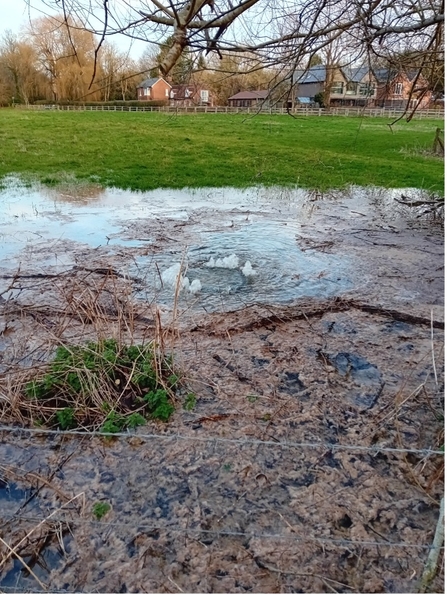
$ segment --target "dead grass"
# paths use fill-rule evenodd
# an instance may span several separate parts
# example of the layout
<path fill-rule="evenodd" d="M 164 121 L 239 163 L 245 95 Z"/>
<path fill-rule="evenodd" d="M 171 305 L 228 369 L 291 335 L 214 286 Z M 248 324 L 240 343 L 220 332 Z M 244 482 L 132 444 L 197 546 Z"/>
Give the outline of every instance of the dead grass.
<path fill-rule="evenodd" d="M 151 440 L 143 434 L 108 444 L 90 435 L 69 442 L 62 432 L 56 444 L 41 438 L 17 439 L 17 452 L 11 458 L 20 470 L 3 463 L 0 474 L 12 484 L 31 486 L 40 507 L 40 521 L 28 512 L 33 501 L 19 503 L 17 515 L 3 528 L 0 550 L 0 569 L 14 573 L 13 559 L 32 576 L 39 589 L 92 589 L 117 592 L 125 583 L 128 590 L 234 592 L 255 590 L 274 592 L 382 592 L 393 589 L 411 592 L 422 573 L 427 549 L 413 549 L 430 541 L 442 486 L 441 457 L 409 452 L 382 453 L 380 448 L 439 448 L 442 443 L 442 366 L 441 331 L 428 318 L 404 316 L 406 327 L 399 331 L 398 312 L 334 300 L 304 303 L 294 307 L 258 307 L 206 317 L 206 323 L 187 333 L 178 308 L 165 317 L 161 309 L 132 301 L 132 281 L 102 268 L 43 279 L 42 300 L 33 305 L 20 290 L 20 275 L 16 276 L 1 305 L 6 332 L 18 337 L 2 372 L 2 421 L 23 426 L 53 413 L 31 400 L 23 411 L 23 389 L 33 374 L 47 372 L 55 348 L 103 343 L 111 338 L 119 348 L 143 344 L 156 354 L 155 373 L 162 379 L 164 358 L 182 354 L 182 371 L 195 381 L 199 410 L 178 415 L 160 436 L 176 432 L 192 439 L 184 442 Z M 353 353 L 362 352 L 386 377 L 387 385 L 367 406 L 348 400 L 353 389 L 361 390 L 349 373 L 342 375 L 333 366 L 333 356 L 348 349 Z M 118 389 L 93 382 L 90 370 L 85 371 L 93 406 L 80 401 L 77 407 L 96 411 L 104 404 L 103 391 L 115 409 L 136 369 L 121 377 Z M 102 524 L 91 516 L 93 502 L 110 501 L 113 506 Z M 60 552 L 59 565 L 43 571 L 45 554 L 50 547 Z M 269 448 L 274 443 L 317 442 L 319 448 Z M 407 360 L 399 348 L 411 342 L 415 346 Z M 270 446 L 244 443 L 247 438 L 267 442 Z M 397 389 L 393 376 L 398 370 L 403 378 Z M 85 430 L 101 426 L 99 415 Z M 364 452 L 349 451 L 349 445 L 365 447 Z M 101 351 L 104 368 L 110 363 Z M 271 533 L 281 538 L 261 538 Z M 402 542 L 402 549 L 388 547 Z M 218 437 L 230 440 L 219 445 Z"/>
<path fill-rule="evenodd" d="M 33 318 L 40 329 L 38 336 L 44 341 L 36 341 L 36 337 L 25 337 L 23 343 L 24 353 L 13 353 L 2 379 L 2 398 L 0 402 L 0 418 L 8 423 L 63 429 L 100 430 L 112 433 L 144 424 L 146 417 L 168 421 L 178 399 L 176 395 L 182 381 L 175 368 L 172 354 L 167 351 L 166 342 L 173 351 L 176 333 L 175 322 L 177 311 L 175 307 L 171 324 L 163 328 L 159 308 L 153 307 L 151 319 L 140 315 L 132 298 L 131 283 L 117 284 L 117 274 L 112 269 L 95 271 L 101 275 L 90 274 L 68 278 L 65 274 L 52 280 L 58 304 L 54 309 L 48 306 L 36 307 L 22 303 L 14 297 L 20 284 L 20 271 L 15 275 L 4 294 L 9 296 L 3 305 L 7 317 Z M 139 340 L 135 336 L 136 320 L 140 325 Z M 141 321 L 146 324 L 141 334 Z M 178 298 L 179 281 L 175 292 Z M 7 321 L 4 332 L 8 329 Z"/>

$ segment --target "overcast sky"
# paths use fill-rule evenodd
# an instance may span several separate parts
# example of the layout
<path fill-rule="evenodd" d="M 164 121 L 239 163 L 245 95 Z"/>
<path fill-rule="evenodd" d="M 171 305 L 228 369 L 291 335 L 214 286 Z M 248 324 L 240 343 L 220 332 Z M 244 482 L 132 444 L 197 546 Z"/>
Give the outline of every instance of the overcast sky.
<path fill-rule="evenodd" d="M 29 24 L 29 19 L 37 18 L 46 14 L 48 10 L 40 0 L 32 0 L 33 7 L 31 10 L 25 0 L 0 0 L 0 36 L 8 29 L 17 34 Z M 124 36 L 115 36 L 109 39 L 122 51 L 128 51 L 130 44 L 128 39 Z M 130 54 L 135 60 L 141 55 L 145 47 L 144 42 L 133 42 Z"/>

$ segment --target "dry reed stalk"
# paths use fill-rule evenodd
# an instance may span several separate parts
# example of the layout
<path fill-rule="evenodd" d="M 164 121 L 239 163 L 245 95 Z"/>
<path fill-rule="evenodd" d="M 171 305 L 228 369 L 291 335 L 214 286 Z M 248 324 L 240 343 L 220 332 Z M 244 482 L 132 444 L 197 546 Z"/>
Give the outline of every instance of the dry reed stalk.
<path fill-rule="evenodd" d="M 425 494 L 426 497 L 434 504 L 438 505 L 438 501 L 429 494 L 427 487 L 423 486 L 419 479 L 416 475 L 414 471 L 411 467 L 407 457 L 404 457 L 403 459 L 408 473 L 412 481 L 413 485 L 414 485 Z M 396 427 L 397 436 L 399 448 L 405 448 L 402 440 L 402 436 L 399 428 Z"/>
<path fill-rule="evenodd" d="M 439 558 L 443 543 L 444 543 L 444 498 L 442 498 L 440 504 L 440 510 L 432 546 L 429 552 L 427 560 L 424 568 L 423 573 L 418 591 L 420 593 L 425 593 L 435 577 Z"/>
<path fill-rule="evenodd" d="M 33 571 L 27 564 L 24 560 L 17 552 L 14 547 L 14 549 L 0 537 L 0 542 L 2 542 L 10 552 L 10 555 L 12 555 L 18 559 L 29 573 L 36 581 L 45 592 L 47 589 L 46 585 L 43 584 Z M 4 562 L 4 560 L 0 560 L 0 567 Z"/>
<path fill-rule="evenodd" d="M 33 365 L 27 370 L 11 364 L 7 374 L 0 375 L 0 382 L 4 385 L 0 389 L 0 419 L 11 421 L 19 420 L 22 425 L 28 422 L 47 421 L 63 408 L 73 408 L 77 411 L 82 411 L 83 427 L 86 419 L 94 420 L 100 411 L 104 412 L 104 402 L 113 411 L 120 405 L 132 383 L 135 372 L 135 364 L 129 369 L 117 369 L 118 377 L 114 386 L 96 367 L 92 372 L 80 358 L 73 357 L 73 349 L 80 347 L 88 351 L 87 341 L 98 344 L 102 341 L 112 339 L 117 342 L 117 359 L 123 346 L 129 343 L 134 346 L 137 315 L 136 305 L 132 298 L 132 288 L 127 284 L 123 287 L 117 283 L 116 273 L 106 274 L 100 269 L 104 277 L 98 281 L 91 270 L 83 276 L 61 277 L 61 281 L 53 285 L 64 307 L 54 310 L 50 325 L 39 318 L 34 319 L 41 331 L 33 334 L 45 337 L 39 348 L 41 358 L 45 360 L 45 364 Z M 64 366 L 64 378 L 73 373 L 79 378 L 82 389 L 77 395 L 68 385 L 64 387 L 62 381 L 57 383 L 57 391 L 52 402 L 37 402 L 23 397 L 28 383 L 50 372 L 52 356 L 56 347 L 62 347 L 71 353 L 73 364 L 68 360 Z M 152 360 L 157 383 L 167 391 L 170 397 L 174 398 L 173 390 L 166 384 L 167 364 L 165 344 L 168 333 L 173 337 L 172 328 L 163 329 L 159 308 L 155 311 L 155 336 L 148 338 L 146 329 L 142 332 L 144 344 L 152 345 Z M 173 322 L 174 328 L 181 281 L 181 271 L 177 279 Z M 96 350 L 92 357 L 100 359 L 102 354 Z M 76 341 L 73 343 L 73 329 L 76 330 Z M 151 324 L 151 336 L 154 331 Z"/>
<path fill-rule="evenodd" d="M 438 386 L 438 381 L 437 374 L 435 357 L 434 340 L 433 318 L 433 307 L 430 311 L 431 316 L 430 317 L 431 324 L 430 328 L 431 334 L 431 345 L 432 363 L 435 381 L 436 386 Z"/>
<path fill-rule="evenodd" d="M 85 493 L 81 492 L 72 498 L 67 502 L 51 513 L 30 530 L 22 539 L 13 546 L 8 545 L 0 536 L 0 539 L 7 548 L 8 552 L 0 561 L 0 568 L 7 562 L 10 557 L 16 557 L 24 566 L 30 574 L 34 577 L 44 590 L 46 590 L 46 586 L 42 584 L 38 578 L 20 556 L 18 552 L 23 544 L 28 543 L 32 534 L 42 527 L 55 515 L 66 508 L 70 504 L 81 497 L 81 505 L 84 510 L 85 506 Z"/>

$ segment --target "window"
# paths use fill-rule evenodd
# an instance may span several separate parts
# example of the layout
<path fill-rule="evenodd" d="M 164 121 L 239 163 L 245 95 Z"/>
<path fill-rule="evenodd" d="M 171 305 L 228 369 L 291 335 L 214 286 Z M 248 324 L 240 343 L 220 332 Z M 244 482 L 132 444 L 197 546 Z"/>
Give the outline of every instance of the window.
<path fill-rule="evenodd" d="M 334 94 L 343 94 L 344 87 L 344 83 L 341 81 L 336 81 L 338 82 L 334 82 L 331 87 L 331 93 Z"/>
<path fill-rule="evenodd" d="M 355 95 L 357 92 L 357 84 L 354 82 L 348 82 L 346 88 L 346 95 Z"/>
<path fill-rule="evenodd" d="M 148 96 L 149 94 L 149 90 L 148 88 L 144 88 L 144 96 Z"/>
<path fill-rule="evenodd" d="M 165 91 L 165 96 L 168 97 L 169 97 L 169 89 L 166 88 Z"/>
<path fill-rule="evenodd" d="M 361 83 L 359 89 L 359 94 L 363 96 L 373 96 L 375 93 L 375 88 L 373 84 L 365 83 Z"/>
<path fill-rule="evenodd" d="M 207 103 L 209 100 L 209 91 L 207 90 L 201 90 L 200 93 L 200 97 L 202 102 Z"/>
<path fill-rule="evenodd" d="M 397 95 L 402 95 L 403 91 L 403 84 L 401 83 L 396 83 L 394 87 L 394 94 Z"/>

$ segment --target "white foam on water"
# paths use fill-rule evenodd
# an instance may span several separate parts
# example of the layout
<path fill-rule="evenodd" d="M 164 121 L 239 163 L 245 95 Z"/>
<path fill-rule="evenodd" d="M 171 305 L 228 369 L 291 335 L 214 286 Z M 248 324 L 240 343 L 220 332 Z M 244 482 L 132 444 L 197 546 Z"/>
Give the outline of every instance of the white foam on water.
<path fill-rule="evenodd" d="M 198 279 L 194 279 L 191 283 L 189 287 L 189 289 L 190 293 L 195 294 L 201 291 L 202 287 L 201 281 Z"/>
<path fill-rule="evenodd" d="M 210 260 L 203 266 L 211 268 L 218 268 L 237 269 L 239 266 L 239 258 L 234 254 L 223 258 L 219 258 L 215 259 L 212 257 L 210 257 Z"/>
<path fill-rule="evenodd" d="M 246 261 L 244 265 L 241 269 L 242 274 L 247 277 L 254 276 L 258 275 L 257 274 L 257 272 L 253 269 L 250 261 Z"/>
<path fill-rule="evenodd" d="M 194 279 L 191 283 L 187 276 L 181 276 L 181 263 L 176 263 L 172 265 L 161 274 L 161 279 L 164 285 L 172 287 L 175 290 L 179 284 L 180 290 L 190 291 L 190 293 L 195 294 L 201 291 L 202 287 L 201 281 L 198 279 Z"/>
<path fill-rule="evenodd" d="M 164 285 L 168 285 L 175 289 L 178 283 L 180 284 L 180 289 L 188 289 L 190 284 L 188 277 L 181 276 L 181 263 L 176 263 L 161 273 L 161 279 Z"/>

